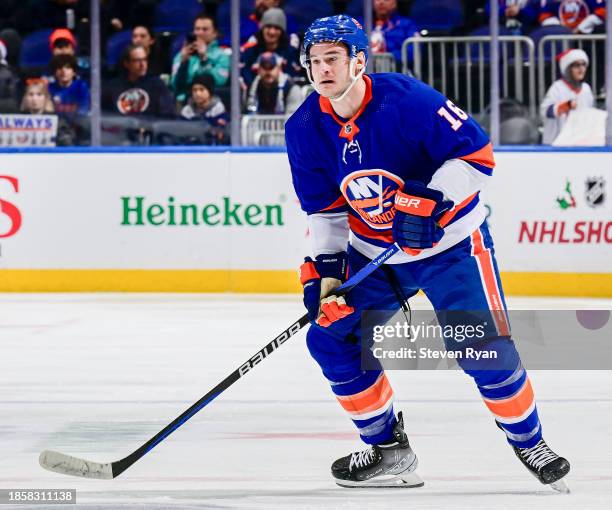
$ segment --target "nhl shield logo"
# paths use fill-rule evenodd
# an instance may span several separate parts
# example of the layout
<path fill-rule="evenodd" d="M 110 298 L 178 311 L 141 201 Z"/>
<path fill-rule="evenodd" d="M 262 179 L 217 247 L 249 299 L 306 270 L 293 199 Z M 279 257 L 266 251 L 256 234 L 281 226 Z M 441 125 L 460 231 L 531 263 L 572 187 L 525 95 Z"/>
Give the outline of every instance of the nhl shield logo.
<path fill-rule="evenodd" d="M 587 178 L 585 185 L 585 198 L 588 205 L 593 208 L 600 206 L 604 203 L 605 199 L 605 181 L 603 177 L 597 177 L 595 178 Z"/>

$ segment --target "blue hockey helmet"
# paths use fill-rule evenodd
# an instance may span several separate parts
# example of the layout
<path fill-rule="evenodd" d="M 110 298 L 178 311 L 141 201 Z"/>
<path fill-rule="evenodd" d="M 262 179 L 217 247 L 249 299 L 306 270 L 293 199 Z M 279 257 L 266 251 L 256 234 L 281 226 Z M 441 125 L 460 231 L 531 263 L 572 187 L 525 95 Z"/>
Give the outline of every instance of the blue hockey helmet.
<path fill-rule="evenodd" d="M 348 48 L 350 58 L 355 58 L 359 52 L 364 52 L 367 60 L 368 52 L 368 38 L 360 23 L 349 15 L 336 15 L 334 16 L 320 18 L 314 21 L 308 28 L 305 34 L 300 56 L 300 61 L 303 67 L 309 68 L 309 51 L 311 46 L 318 43 L 328 42 L 335 43 L 344 43 Z"/>

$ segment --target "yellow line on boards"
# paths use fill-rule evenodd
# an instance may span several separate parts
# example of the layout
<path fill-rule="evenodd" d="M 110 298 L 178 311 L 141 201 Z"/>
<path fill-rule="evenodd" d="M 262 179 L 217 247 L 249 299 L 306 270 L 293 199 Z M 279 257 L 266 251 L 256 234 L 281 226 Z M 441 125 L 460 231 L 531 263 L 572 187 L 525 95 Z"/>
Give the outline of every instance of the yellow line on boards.
<path fill-rule="evenodd" d="M 0 292 L 226 292 L 249 293 L 297 293 L 301 291 L 297 271 L 289 270 L 111 270 L 55 270 L 5 269 L 0 271 Z M 553 273 L 531 272 L 502 272 L 502 280 L 505 293 L 509 295 L 547 296 L 612 297 L 612 273 Z"/>

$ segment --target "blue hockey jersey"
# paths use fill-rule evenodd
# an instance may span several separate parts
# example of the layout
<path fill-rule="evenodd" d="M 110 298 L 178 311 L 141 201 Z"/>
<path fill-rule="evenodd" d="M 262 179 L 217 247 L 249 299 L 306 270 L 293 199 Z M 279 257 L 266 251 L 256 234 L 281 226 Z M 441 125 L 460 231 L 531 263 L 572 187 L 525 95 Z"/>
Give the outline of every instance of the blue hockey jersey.
<path fill-rule="evenodd" d="M 440 252 L 461 241 L 479 227 L 487 214 L 479 198 L 480 190 L 491 174 L 494 166 L 492 147 L 486 134 L 475 121 L 436 90 L 413 78 L 391 72 L 364 76 L 367 91 L 360 108 L 351 119 L 340 118 L 333 110 L 330 100 L 313 92 L 286 123 L 286 144 L 295 189 L 303 210 L 308 214 L 314 255 L 346 249 L 350 231 L 350 243 L 365 256 L 373 258 L 392 242 L 391 229 L 394 213 L 394 196 L 407 180 L 416 180 L 442 192 L 455 203 L 452 217 L 439 244 L 414 256 L 402 252 L 391 258 L 390 263 L 402 263 L 424 258 Z"/>

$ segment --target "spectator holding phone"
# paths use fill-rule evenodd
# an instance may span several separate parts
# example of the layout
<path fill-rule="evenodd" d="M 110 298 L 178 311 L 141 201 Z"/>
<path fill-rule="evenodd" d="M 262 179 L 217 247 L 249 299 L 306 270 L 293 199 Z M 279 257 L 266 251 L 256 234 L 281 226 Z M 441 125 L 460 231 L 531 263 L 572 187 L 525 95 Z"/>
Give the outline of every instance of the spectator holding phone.
<path fill-rule="evenodd" d="M 181 50 L 174 58 L 171 81 L 171 86 L 177 100 L 184 103 L 190 95 L 190 85 L 197 76 L 205 74 L 211 75 L 218 87 L 224 86 L 228 83 L 230 68 L 230 51 L 226 48 L 222 48 L 218 41 L 218 29 L 216 21 L 212 16 L 205 14 L 199 14 L 194 21 L 193 34 L 188 34 Z"/>

